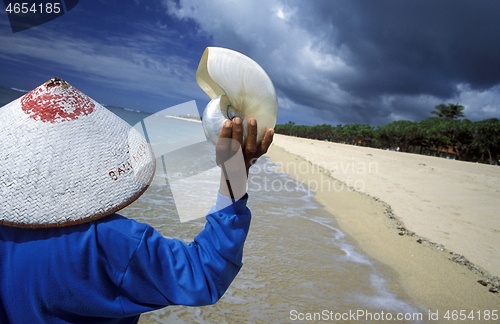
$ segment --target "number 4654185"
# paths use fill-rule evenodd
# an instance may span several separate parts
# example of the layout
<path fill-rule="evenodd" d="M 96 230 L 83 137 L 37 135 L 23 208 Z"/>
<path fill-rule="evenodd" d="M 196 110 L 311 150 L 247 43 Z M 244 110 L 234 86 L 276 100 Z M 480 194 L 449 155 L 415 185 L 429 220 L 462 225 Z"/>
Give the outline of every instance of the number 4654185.
<path fill-rule="evenodd" d="M 6 12 L 10 13 L 19 14 L 27 14 L 31 13 L 36 14 L 42 14 L 44 13 L 49 14 L 53 14 L 51 13 L 57 14 L 61 12 L 61 4 L 56 2 L 57 3 L 34 3 L 30 5 L 29 3 L 9 3 L 6 8 Z"/>

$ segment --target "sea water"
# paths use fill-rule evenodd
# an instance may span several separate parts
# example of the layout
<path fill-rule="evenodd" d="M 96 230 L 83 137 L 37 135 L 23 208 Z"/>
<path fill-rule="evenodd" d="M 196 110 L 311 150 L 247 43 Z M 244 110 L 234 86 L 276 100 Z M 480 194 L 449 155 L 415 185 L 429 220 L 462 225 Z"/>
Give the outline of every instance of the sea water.
<path fill-rule="evenodd" d="M 278 173 L 267 157 L 262 157 L 251 169 L 249 177 L 249 206 L 253 216 L 250 232 L 245 245 L 243 267 L 233 283 L 219 302 L 212 306 L 196 307 L 172 306 L 145 314 L 141 318 L 140 323 L 275 323 L 320 322 L 364 323 L 385 322 L 410 323 L 426 322 L 427 314 L 426 310 L 405 300 L 389 289 L 390 275 L 382 266 L 368 256 L 359 252 L 349 236 L 339 230 L 334 217 L 318 204 L 309 190 L 282 173 Z M 173 191 L 195 206 L 210 206 L 216 199 L 212 188 L 217 187 L 220 170 L 213 164 L 214 148 L 207 142 L 198 142 L 201 124 L 192 121 L 157 116 L 151 119 L 151 114 L 109 106 L 110 110 L 158 141 L 184 143 L 193 149 L 186 151 L 179 148 L 173 153 L 157 154 L 157 173 L 150 187 L 138 200 L 121 211 L 122 215 L 150 224 L 166 237 L 176 238 L 188 243 L 202 230 L 205 222 L 203 213 L 196 210 L 196 217 L 189 221 L 181 221 L 179 216 L 178 199 L 174 198 Z M 167 166 L 172 159 L 184 161 L 185 169 Z M 173 189 L 168 181 L 185 181 L 190 185 Z M 0 94 L 0 105 L 3 93 L 11 93 L 4 88 Z M 161 137 L 162 133 L 168 133 L 171 138 Z M 149 120 L 146 127 L 142 120 Z M 175 175 L 168 175 L 169 168 Z"/>

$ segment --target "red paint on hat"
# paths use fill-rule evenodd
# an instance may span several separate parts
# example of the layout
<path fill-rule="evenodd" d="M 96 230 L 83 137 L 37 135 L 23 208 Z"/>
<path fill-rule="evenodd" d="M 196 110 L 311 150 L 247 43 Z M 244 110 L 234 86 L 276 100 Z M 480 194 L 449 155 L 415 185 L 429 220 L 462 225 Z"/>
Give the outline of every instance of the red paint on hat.
<path fill-rule="evenodd" d="M 91 99 L 78 90 L 59 78 L 53 78 L 44 84 L 31 91 L 21 98 L 21 109 L 33 119 L 45 122 L 55 123 L 77 119 L 82 116 L 91 114 L 93 112 L 95 105 Z"/>

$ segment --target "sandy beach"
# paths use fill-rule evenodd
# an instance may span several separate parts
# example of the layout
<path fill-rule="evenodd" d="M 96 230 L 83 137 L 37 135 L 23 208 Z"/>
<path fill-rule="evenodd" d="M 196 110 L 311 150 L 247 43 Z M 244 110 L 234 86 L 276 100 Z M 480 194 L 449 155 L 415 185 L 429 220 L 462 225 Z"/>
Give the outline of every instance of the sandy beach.
<path fill-rule="evenodd" d="M 492 277 L 500 275 L 500 259 L 497 254 L 500 243 L 500 167 L 342 144 L 277 135 L 268 154 L 272 162 L 279 165 L 278 170 L 307 185 L 310 190 L 314 191 L 316 200 L 326 208 L 338 222 L 341 228 L 356 241 L 361 250 L 393 269 L 398 275 L 391 284 L 395 290 L 410 297 L 416 302 L 432 311 L 465 310 L 473 311 L 498 309 L 500 304 L 500 294 L 492 292 L 492 283 L 485 286 L 477 282 L 483 280 L 486 284 Z"/>

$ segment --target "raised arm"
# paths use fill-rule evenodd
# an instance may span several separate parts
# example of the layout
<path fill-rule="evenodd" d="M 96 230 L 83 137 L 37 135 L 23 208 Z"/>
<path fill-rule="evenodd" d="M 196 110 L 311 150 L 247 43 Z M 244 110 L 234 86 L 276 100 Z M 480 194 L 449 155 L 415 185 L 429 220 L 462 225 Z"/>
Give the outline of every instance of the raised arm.
<path fill-rule="evenodd" d="M 135 290 L 134 300 L 151 305 L 165 306 L 174 304 L 198 306 L 215 303 L 225 292 L 241 268 L 244 243 L 249 230 L 251 215 L 250 211 L 246 206 L 247 199 L 246 186 L 249 168 L 269 149 L 274 133 L 272 129 L 268 129 L 261 144 L 256 142 L 257 126 L 254 119 L 248 120 L 248 137 L 243 147 L 243 126 L 240 118 L 236 118 L 231 121 L 226 121 L 220 133 L 217 149 L 217 161 L 222 170 L 220 190 L 216 204 L 206 217 L 207 221 L 205 227 L 189 245 L 174 239 L 166 239 L 150 227 L 144 233 L 140 245 L 135 254 L 123 279 L 124 288 Z"/>

